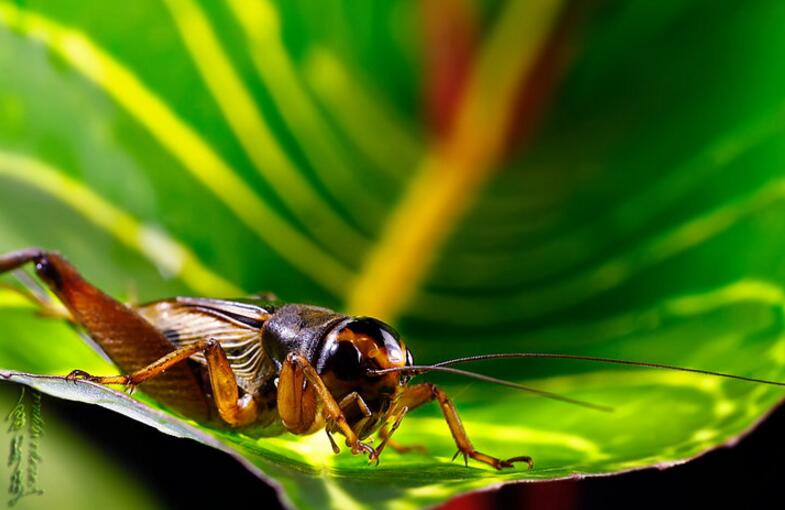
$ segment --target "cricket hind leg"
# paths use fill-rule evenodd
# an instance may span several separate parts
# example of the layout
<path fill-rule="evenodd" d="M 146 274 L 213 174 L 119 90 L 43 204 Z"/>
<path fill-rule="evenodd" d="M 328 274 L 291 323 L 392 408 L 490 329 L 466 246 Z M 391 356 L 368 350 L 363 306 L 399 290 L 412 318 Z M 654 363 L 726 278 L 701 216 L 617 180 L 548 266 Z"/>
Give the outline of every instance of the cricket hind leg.
<path fill-rule="evenodd" d="M 69 311 L 74 323 L 84 329 L 89 335 L 123 372 L 134 372 L 175 351 L 175 346 L 148 322 L 133 310 L 107 295 L 83 279 L 73 266 L 57 253 L 35 248 L 31 248 L 0 255 L 0 273 L 12 271 L 32 262 L 39 278 L 53 292 Z M 172 367 L 164 374 L 149 381 L 144 388 L 145 392 L 157 400 L 194 419 L 207 419 L 210 415 L 208 404 L 202 385 L 193 369 L 182 362 Z"/>
<path fill-rule="evenodd" d="M 410 410 L 435 400 L 439 403 L 440 408 L 458 449 L 453 459 L 459 455 L 464 456 L 464 462 L 468 465 L 468 458 L 487 464 L 497 469 L 512 468 L 516 462 L 526 462 L 530 470 L 534 465 L 532 458 L 528 456 L 522 456 L 514 457 L 504 460 L 483 453 L 476 450 L 470 440 L 463 426 L 455 406 L 444 391 L 429 382 L 408 387 L 398 401 L 398 407 L 405 407 Z"/>
<path fill-rule="evenodd" d="M 184 362 L 196 353 L 203 353 L 206 359 L 209 378 L 216 407 L 223 421 L 233 427 L 240 427 L 252 424 L 256 421 L 259 411 L 256 402 L 250 394 L 245 394 L 241 397 L 235 376 L 224 350 L 219 343 L 213 340 L 202 340 L 180 348 L 136 371 L 125 375 L 113 376 L 94 376 L 79 370 L 72 371 L 67 377 L 72 380 L 87 380 L 101 384 L 117 384 L 132 387 L 159 376 L 176 365 Z"/>
<path fill-rule="evenodd" d="M 16 294 L 37 307 L 37 313 L 42 317 L 62 320 L 75 324 L 77 323 L 69 311 L 61 304 L 54 301 L 40 282 L 35 280 L 26 272 L 22 270 L 20 266 L 26 263 L 29 257 L 35 257 L 36 251 L 29 249 L 0 256 L 0 273 L 13 271 L 15 279 L 20 283 L 22 287 L 5 283 L 0 283 L 0 287 L 10 291 Z"/>

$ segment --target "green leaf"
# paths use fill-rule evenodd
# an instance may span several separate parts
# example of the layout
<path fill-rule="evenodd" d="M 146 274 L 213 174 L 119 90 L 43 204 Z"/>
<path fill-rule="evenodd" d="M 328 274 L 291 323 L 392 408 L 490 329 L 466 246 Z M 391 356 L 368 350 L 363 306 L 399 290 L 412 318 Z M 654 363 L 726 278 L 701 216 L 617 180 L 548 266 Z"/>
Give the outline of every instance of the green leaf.
<path fill-rule="evenodd" d="M 247 2 L 145 1 L 122 5 L 0 1 L 0 186 L 0 251 L 41 244 L 62 251 L 93 283 L 120 298 L 136 295 L 142 300 L 185 294 L 230 296 L 270 289 L 286 301 L 312 303 L 384 318 L 400 328 L 419 363 L 488 352 L 546 351 L 660 362 L 772 379 L 785 378 L 783 234 L 785 230 L 785 77 L 783 66 L 785 7 L 775 0 L 732 5 L 698 2 L 607 2 L 598 7 L 553 2 L 496 2 L 434 15 L 415 1 L 376 3 Z M 534 456 L 536 470 L 500 470 L 450 462 L 455 446 L 435 405 L 408 415 L 395 439 L 428 446 L 428 454 L 385 452 L 379 468 L 345 452 L 335 457 L 324 436 L 256 438 L 188 423 L 108 389 L 18 373 L 63 374 L 75 368 L 101 374 L 114 370 L 64 325 L 37 317 L 9 291 L 0 293 L 0 364 L 13 379 L 57 396 L 93 402 L 238 455 L 251 469 L 277 482 L 296 507 L 418 507 L 504 482 L 602 474 L 682 462 L 747 433 L 783 396 L 774 388 L 689 374 L 563 361 L 486 361 L 471 369 L 612 407 L 614 413 L 601 413 L 452 377 L 432 376 L 454 398 L 477 449 L 496 456 Z M 465 93 L 444 103 L 453 121 L 443 133 L 421 120 L 443 73 L 466 61 L 467 72 L 452 77 Z M 432 38 L 443 26 L 464 27 L 463 54 L 441 56 Z M 548 92 L 532 101 L 530 86 Z"/>

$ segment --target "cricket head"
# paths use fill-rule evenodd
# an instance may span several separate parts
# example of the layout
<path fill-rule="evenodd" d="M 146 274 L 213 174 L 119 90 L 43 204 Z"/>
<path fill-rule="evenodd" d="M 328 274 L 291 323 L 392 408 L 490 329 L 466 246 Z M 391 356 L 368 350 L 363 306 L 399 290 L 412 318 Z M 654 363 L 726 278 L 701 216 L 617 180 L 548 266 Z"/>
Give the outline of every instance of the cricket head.
<path fill-rule="evenodd" d="M 347 420 L 362 436 L 373 432 L 391 405 L 400 388 L 406 385 L 410 377 L 408 373 L 395 371 L 379 374 L 375 371 L 393 368 L 403 368 L 413 365 L 412 356 L 397 332 L 390 326 L 379 320 L 367 317 L 350 317 L 334 326 L 324 339 L 316 364 L 317 370 L 331 393 L 339 402 L 355 391 L 367 408 L 362 410 L 362 405 L 353 405 L 344 410 Z"/>

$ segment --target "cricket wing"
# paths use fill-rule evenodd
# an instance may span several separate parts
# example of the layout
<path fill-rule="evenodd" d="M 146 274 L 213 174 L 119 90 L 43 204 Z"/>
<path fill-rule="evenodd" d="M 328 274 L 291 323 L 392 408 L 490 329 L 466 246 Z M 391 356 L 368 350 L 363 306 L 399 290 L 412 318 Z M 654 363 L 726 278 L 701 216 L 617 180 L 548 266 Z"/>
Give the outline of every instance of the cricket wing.
<path fill-rule="evenodd" d="M 234 301 L 201 298 L 179 297 L 172 299 L 160 301 L 138 306 L 136 311 L 148 321 L 176 346 L 181 347 L 203 340 L 211 339 L 219 342 L 226 354 L 239 386 L 248 393 L 254 393 L 276 368 L 263 351 L 261 339 L 261 329 L 270 312 L 265 308 L 257 305 Z M 191 359 L 206 366 L 206 361 L 202 353 L 193 355 Z"/>

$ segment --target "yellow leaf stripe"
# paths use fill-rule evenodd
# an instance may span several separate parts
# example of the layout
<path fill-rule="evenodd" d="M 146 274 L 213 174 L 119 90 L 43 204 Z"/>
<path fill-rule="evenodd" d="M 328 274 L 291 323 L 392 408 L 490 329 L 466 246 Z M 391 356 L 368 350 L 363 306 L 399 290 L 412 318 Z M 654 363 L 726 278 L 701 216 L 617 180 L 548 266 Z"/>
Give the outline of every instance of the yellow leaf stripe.
<path fill-rule="evenodd" d="M 396 112 L 383 103 L 376 94 L 371 93 L 365 83 L 359 84 L 359 71 L 355 69 L 347 69 L 337 56 L 327 48 L 315 47 L 308 52 L 303 64 L 303 76 L 309 86 L 319 97 L 323 105 L 351 140 L 376 167 L 397 180 L 406 178 L 424 151 L 419 133 L 413 133 L 414 129 L 396 116 Z"/>
<path fill-rule="evenodd" d="M 332 206 L 325 202 L 311 186 L 307 179 L 289 158 L 266 123 L 251 93 L 246 87 L 220 43 L 205 14 L 193 0 L 165 0 L 188 51 L 233 131 L 258 171 L 274 189 L 279 197 L 301 221 L 312 235 L 327 246 L 340 246 L 348 255 L 363 251 L 368 241 L 354 228 L 341 219 Z M 274 58 L 275 53 L 263 55 L 265 59 Z"/>
<path fill-rule="evenodd" d="M 285 260 L 327 290 L 341 296 L 352 275 L 346 267 L 293 227 L 273 209 L 259 198 L 236 174 L 233 170 L 192 127 L 180 118 L 127 68 L 81 33 L 35 13 L 21 9 L 3 1 L 0 5 L 0 24 L 18 30 L 34 40 L 41 42 L 102 89 L 149 131 L 158 142 L 180 161 L 184 168 L 214 194 L 252 231 Z"/>
<path fill-rule="evenodd" d="M 130 214 L 117 208 L 80 182 L 66 176 L 64 172 L 30 157 L 0 151 L 0 177 L 11 178 L 33 187 L 67 204 L 96 226 L 110 233 L 129 248 L 140 253 L 164 271 L 177 277 L 196 292 L 206 295 L 225 296 L 240 296 L 244 294 L 241 289 L 205 267 L 195 254 L 182 244 L 153 227 L 142 224 Z"/>
<path fill-rule="evenodd" d="M 443 241 L 467 208 L 478 188 L 491 176 L 508 127 L 518 86 L 529 73 L 555 22 L 561 6 L 559 0 L 511 1 L 479 53 L 460 108 L 455 127 L 446 141 L 426 155 L 403 198 L 391 215 L 379 243 L 373 248 L 362 272 L 349 296 L 348 307 L 351 312 L 381 317 L 391 320 L 402 308 L 419 284 Z"/>
<path fill-rule="evenodd" d="M 6 288 L 4 285 L 0 287 L 0 308 L 21 308 L 25 309 L 30 308 L 30 309 L 34 308 L 32 302 L 20 294 L 18 290 L 11 288 Z"/>
<path fill-rule="evenodd" d="M 245 33 L 251 57 L 258 75 L 266 86 L 288 127 L 295 136 L 304 154 L 323 186 L 340 202 L 350 204 L 354 220 L 370 230 L 377 228 L 385 213 L 385 205 L 378 197 L 378 190 L 358 187 L 358 176 L 361 171 L 352 161 L 352 156 L 346 153 L 333 128 L 327 124 L 306 90 L 282 41 L 279 15 L 269 0 L 231 0 L 227 3 Z M 213 69 L 213 66 L 204 65 L 205 70 Z"/>

